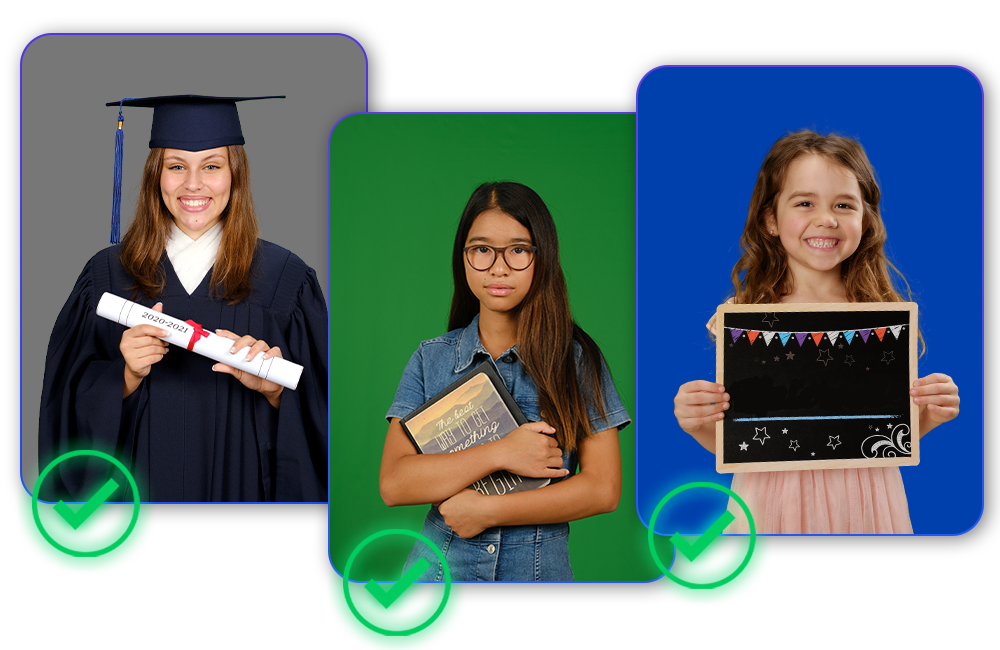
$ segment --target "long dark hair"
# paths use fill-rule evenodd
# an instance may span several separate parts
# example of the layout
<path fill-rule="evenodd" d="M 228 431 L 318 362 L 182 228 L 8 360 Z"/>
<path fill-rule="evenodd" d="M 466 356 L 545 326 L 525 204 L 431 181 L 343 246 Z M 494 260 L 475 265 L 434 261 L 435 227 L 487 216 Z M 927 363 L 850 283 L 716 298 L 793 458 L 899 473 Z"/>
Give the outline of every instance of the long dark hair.
<path fill-rule="evenodd" d="M 212 292 L 221 291 L 222 297 L 234 304 L 247 296 L 251 289 L 251 268 L 259 231 L 250 187 L 249 166 L 243 145 L 227 146 L 231 178 L 230 200 L 222 214 L 223 232 L 211 278 Z M 164 148 L 153 148 L 148 155 L 140 185 L 140 192 L 135 215 L 122 241 L 120 260 L 124 268 L 136 281 L 136 288 L 151 298 L 155 298 L 164 290 L 165 278 L 160 262 L 165 251 L 172 217 L 163 201 L 160 183 L 163 168 Z"/>
<path fill-rule="evenodd" d="M 455 238 L 453 253 L 454 291 L 448 326 L 449 331 L 468 326 L 480 310 L 480 304 L 467 283 L 463 248 L 475 218 L 487 210 L 497 209 L 514 218 L 529 231 L 533 245 L 537 247 L 532 284 L 516 312 L 518 353 L 527 371 L 538 387 L 541 416 L 554 428 L 561 448 L 568 451 L 575 450 L 580 439 L 591 433 L 588 403 L 593 403 L 601 420 L 607 417 L 600 380 L 605 364 L 599 345 L 572 320 L 565 279 L 560 262 L 557 232 L 551 214 L 538 194 L 523 184 L 511 182 L 481 184 L 473 193 L 463 211 Z M 572 341 L 578 342 L 582 352 L 577 359 Z"/>

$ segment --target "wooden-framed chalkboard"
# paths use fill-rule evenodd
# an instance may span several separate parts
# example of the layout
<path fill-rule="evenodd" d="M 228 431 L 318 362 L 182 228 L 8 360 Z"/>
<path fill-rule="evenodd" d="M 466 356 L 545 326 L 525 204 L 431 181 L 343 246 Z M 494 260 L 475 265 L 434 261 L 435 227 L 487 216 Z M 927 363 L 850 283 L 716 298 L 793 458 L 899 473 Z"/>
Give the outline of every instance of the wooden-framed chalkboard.
<path fill-rule="evenodd" d="M 912 402 L 908 392 L 917 376 L 917 305 L 913 303 L 831 303 L 823 304 L 791 304 L 721 305 L 716 315 L 717 380 L 730 395 L 730 407 L 717 425 L 716 466 L 719 473 L 916 465 L 919 461 L 918 407 Z"/>

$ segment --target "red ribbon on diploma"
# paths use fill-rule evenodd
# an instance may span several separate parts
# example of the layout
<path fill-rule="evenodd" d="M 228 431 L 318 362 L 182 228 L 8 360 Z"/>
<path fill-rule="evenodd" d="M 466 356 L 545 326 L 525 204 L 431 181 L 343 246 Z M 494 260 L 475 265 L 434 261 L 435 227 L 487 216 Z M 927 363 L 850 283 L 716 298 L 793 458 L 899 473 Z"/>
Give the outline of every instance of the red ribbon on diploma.
<path fill-rule="evenodd" d="M 186 320 L 185 322 L 193 327 L 193 331 L 191 337 L 187 346 L 187 350 L 192 351 L 196 342 L 202 338 L 207 338 L 210 334 L 204 330 L 201 325 L 191 320 Z"/>

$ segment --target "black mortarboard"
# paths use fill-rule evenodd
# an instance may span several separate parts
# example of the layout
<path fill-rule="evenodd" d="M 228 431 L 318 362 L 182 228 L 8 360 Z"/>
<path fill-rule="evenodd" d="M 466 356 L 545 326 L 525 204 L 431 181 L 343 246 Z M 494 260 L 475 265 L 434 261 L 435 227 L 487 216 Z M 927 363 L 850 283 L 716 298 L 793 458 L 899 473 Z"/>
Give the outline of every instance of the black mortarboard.
<path fill-rule="evenodd" d="M 273 98 L 285 98 L 283 96 L 243 97 L 215 97 L 192 95 L 175 95 L 143 98 L 125 98 L 105 105 L 120 107 L 116 137 L 113 208 L 112 218 L 111 243 L 116 244 L 120 242 L 120 209 L 123 139 L 123 123 L 122 106 L 146 107 L 154 109 L 149 146 L 178 149 L 189 151 L 200 151 L 230 145 L 241 145 L 245 143 L 235 102 Z"/>

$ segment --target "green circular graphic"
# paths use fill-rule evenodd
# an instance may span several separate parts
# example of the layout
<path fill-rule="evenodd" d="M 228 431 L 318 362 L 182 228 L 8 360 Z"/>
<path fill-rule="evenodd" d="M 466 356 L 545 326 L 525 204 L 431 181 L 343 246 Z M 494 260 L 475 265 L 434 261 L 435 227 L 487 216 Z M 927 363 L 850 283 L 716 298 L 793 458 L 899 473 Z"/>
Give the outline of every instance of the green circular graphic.
<path fill-rule="evenodd" d="M 119 460 L 103 452 L 91 450 L 77 450 L 61 455 L 48 464 L 40 474 L 35 484 L 32 499 L 32 514 L 37 527 L 44 538 L 56 549 L 75 557 L 95 557 L 106 553 L 118 547 L 132 532 L 136 524 L 139 512 L 140 500 L 137 485 L 132 475 Z M 129 524 L 125 531 L 115 541 L 103 548 L 91 551 L 80 551 L 66 547 L 55 540 L 45 529 L 41 522 L 38 511 L 38 496 L 44 480 L 50 471 L 57 465 L 64 461 L 77 456 L 94 456 L 105 460 L 116 466 L 124 475 L 132 489 L 134 506 L 132 516 Z"/>
<path fill-rule="evenodd" d="M 741 497 L 728 488 L 711 482 L 693 482 L 685 484 L 670 491 L 659 503 L 653 513 L 648 529 L 648 544 L 655 563 L 660 570 L 671 580 L 676 583 L 691 589 L 711 589 L 725 584 L 729 582 L 742 572 L 749 562 L 755 546 L 756 534 L 754 520 L 748 507 Z M 733 572 L 721 579 L 710 583 L 695 583 L 687 581 L 672 574 L 659 557 L 654 544 L 655 536 L 655 522 L 663 506 L 672 498 L 681 492 L 695 488 L 710 488 L 726 493 L 736 501 L 748 518 L 750 533 L 750 542 L 745 556 L 742 562 Z"/>
<path fill-rule="evenodd" d="M 451 576 L 445 556 L 434 543 L 420 533 L 404 529 L 387 529 L 371 535 L 362 541 L 351 553 L 345 566 L 343 577 L 343 586 L 345 598 L 351 611 L 360 622 L 370 629 L 378 633 L 389 636 L 404 636 L 412 634 L 424 629 L 436 620 L 442 612 L 449 598 L 451 585 Z M 435 554 L 441 561 L 444 573 L 444 595 L 438 607 L 428 619 L 414 627 L 402 630 L 392 630 L 380 627 L 375 625 L 363 617 L 354 604 L 349 589 L 350 582 L 349 575 L 354 561 L 361 550 L 376 539 L 390 535 L 400 535 L 412 537 L 424 543 L 432 549 Z"/>

